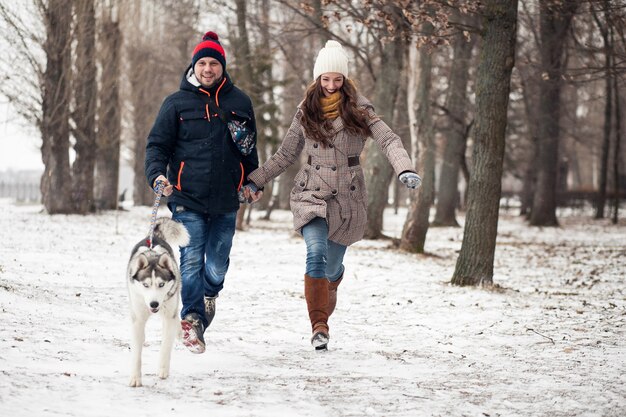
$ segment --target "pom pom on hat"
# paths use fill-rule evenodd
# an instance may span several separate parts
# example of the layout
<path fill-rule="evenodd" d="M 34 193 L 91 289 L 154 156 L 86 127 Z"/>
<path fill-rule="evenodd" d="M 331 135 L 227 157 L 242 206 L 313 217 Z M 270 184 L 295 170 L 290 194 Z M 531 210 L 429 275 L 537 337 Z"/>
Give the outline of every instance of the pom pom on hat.
<path fill-rule="evenodd" d="M 211 40 L 219 41 L 219 37 L 218 36 L 215 32 L 209 31 L 207 32 L 206 32 L 202 39 L 205 40 Z"/>
<path fill-rule="evenodd" d="M 333 72 L 342 74 L 346 78 L 348 78 L 348 56 L 339 42 L 332 40 L 326 42 L 325 47 L 320 50 L 316 59 L 313 72 L 313 78 L 317 79 L 321 74 Z"/>
<path fill-rule="evenodd" d="M 219 36 L 215 32 L 209 31 L 202 37 L 203 41 L 196 45 L 192 53 L 192 67 L 195 67 L 196 62 L 200 59 L 206 57 L 212 57 L 220 62 L 224 70 L 226 69 L 226 55 L 224 50 L 219 41 Z"/>

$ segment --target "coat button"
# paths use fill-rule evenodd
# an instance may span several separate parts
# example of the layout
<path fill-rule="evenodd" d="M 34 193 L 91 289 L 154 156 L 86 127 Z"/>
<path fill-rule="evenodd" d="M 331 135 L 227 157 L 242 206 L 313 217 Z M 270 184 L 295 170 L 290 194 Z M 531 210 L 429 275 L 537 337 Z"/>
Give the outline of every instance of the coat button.
<path fill-rule="evenodd" d="M 305 183 L 304 182 L 300 182 L 300 186 L 303 187 L 305 186 Z"/>
<path fill-rule="evenodd" d="M 329 144 L 329 148 L 333 149 L 332 148 L 334 147 L 333 144 Z"/>
<path fill-rule="evenodd" d="M 331 169 L 333 170 L 331 171 L 336 171 L 337 169 L 336 165 L 335 167 L 334 165 Z"/>
<path fill-rule="evenodd" d="M 350 190 L 353 191 L 357 188 L 353 185 L 351 187 L 350 185 Z"/>
<path fill-rule="evenodd" d="M 316 191 L 320 191 L 320 187 L 316 187 L 315 191 L 316 189 Z"/>
<path fill-rule="evenodd" d="M 318 144 L 316 142 L 313 146 L 314 148 L 318 148 Z"/>
<path fill-rule="evenodd" d="M 318 170 L 320 169 L 320 165 L 316 165 L 315 169 Z"/>
<path fill-rule="evenodd" d="M 330 192 L 334 195 L 338 194 L 337 193 L 337 190 L 335 189 L 334 189 Z"/>

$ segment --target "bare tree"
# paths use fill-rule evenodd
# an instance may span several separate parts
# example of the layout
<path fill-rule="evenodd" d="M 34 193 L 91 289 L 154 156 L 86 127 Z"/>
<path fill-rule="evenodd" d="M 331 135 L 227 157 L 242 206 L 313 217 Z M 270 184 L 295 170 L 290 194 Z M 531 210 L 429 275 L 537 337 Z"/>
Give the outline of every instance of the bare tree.
<path fill-rule="evenodd" d="M 0 5 L 0 14 L 13 30 L 23 47 L 27 62 L 38 77 L 22 84 L 19 99 L 8 92 L 8 88 L 1 89 L 9 97 L 26 120 L 37 123 L 42 137 L 42 156 L 44 171 L 41 181 L 42 202 L 49 214 L 62 213 L 87 213 L 93 209 L 93 157 L 95 153 L 94 138 L 94 114 L 96 90 L 96 72 L 94 62 L 95 28 L 95 14 L 92 2 L 64 0 L 55 0 L 48 2 L 36 2 L 35 7 L 40 16 L 30 16 L 31 22 L 41 17 L 46 28 L 46 38 L 39 38 L 31 33 L 26 22 L 8 10 L 4 5 Z M 45 72 L 36 57 L 35 50 L 40 47 L 44 52 L 46 57 Z M 70 136 L 75 138 L 76 158 L 70 168 Z M 76 39 L 75 77 L 72 73 L 72 39 Z M 33 86 L 41 99 L 28 91 Z M 73 119 L 74 129 L 70 125 L 70 115 Z M 8 77 L 19 80 L 14 74 Z M 73 23 L 74 13 L 77 19 Z M 72 104 L 72 92 L 75 98 Z"/>
<path fill-rule="evenodd" d="M 401 249 L 412 252 L 423 253 L 425 244 L 426 236 L 429 226 L 429 216 L 434 197 L 435 169 L 435 150 L 433 121 L 430 96 L 432 81 L 432 54 L 426 47 L 421 47 L 420 52 L 419 81 L 417 99 L 419 104 L 417 122 L 420 132 L 418 145 L 420 150 L 413 155 L 419 154 L 418 169 L 422 176 L 422 186 L 417 192 L 417 198 L 412 198 L 404 226 L 400 245 Z M 432 26 L 428 24 L 431 28 L 426 30 L 427 34 L 432 32 Z"/>
<path fill-rule="evenodd" d="M 45 166 L 41 182 L 41 190 L 44 207 L 51 214 L 74 212 L 71 195 L 71 178 L 69 158 L 70 136 L 69 118 L 71 89 L 71 38 L 72 0 L 50 0 L 44 10 L 44 21 L 47 36 L 44 47 L 47 63 L 44 76 L 42 96 L 42 111 L 43 115 L 40 129 L 42 134 L 42 158 Z"/>
<path fill-rule="evenodd" d="M 532 205 L 536 179 L 536 174 L 535 163 L 538 150 L 538 142 L 537 115 L 538 111 L 535 105 L 536 98 L 533 92 L 537 87 L 534 82 L 536 78 L 531 76 L 521 75 L 521 91 L 524 104 L 524 109 L 528 127 L 527 136 L 527 140 L 529 143 L 529 155 L 526 161 L 522 179 L 523 185 L 520 198 L 521 200 L 520 214 L 529 218 L 532 210 Z"/>
<path fill-rule="evenodd" d="M 468 208 L 465 225 L 463 241 L 452 279 L 454 285 L 490 285 L 493 280 L 493 264 L 495 251 L 504 149 L 511 75 L 514 64 L 517 21 L 517 1 L 499 0 L 490 0 L 483 3 L 483 39 L 477 72 L 476 89 L 476 113 L 474 135 L 473 163 L 468 190 Z"/>
<path fill-rule="evenodd" d="M 366 158 L 365 167 L 366 185 L 368 197 L 367 207 L 368 219 L 364 235 L 365 238 L 374 239 L 382 237 L 383 219 L 383 214 L 388 198 L 389 184 L 393 174 L 393 170 L 385 155 L 373 141 L 369 141 L 366 147 Z M 373 101 L 376 109 L 381 116 L 387 116 L 388 120 L 392 120 L 400 80 L 406 43 L 401 36 L 397 36 L 387 43 L 380 42 L 379 47 L 380 58 L 384 65 L 384 69 L 380 73 L 377 79 Z M 402 23 L 402 10 L 394 5 L 387 5 L 384 12 L 393 17 L 399 27 Z M 393 34 L 387 33 L 388 37 Z"/>
<path fill-rule="evenodd" d="M 116 209 L 118 201 L 118 186 L 119 178 L 120 156 L 121 116 L 120 105 L 120 50 L 122 38 L 116 7 L 108 7 L 103 10 L 101 26 L 101 52 L 99 56 L 102 73 L 100 92 L 100 102 L 98 110 L 98 123 L 97 138 L 98 152 L 96 158 L 96 173 L 95 194 L 96 208 L 106 210 Z"/>
<path fill-rule="evenodd" d="M 46 33 L 40 30 L 45 10 L 42 3 L 33 4 L 29 3 L 16 5 L 14 2 L 0 1 L 0 22 L 3 29 L 0 32 L 0 47 L 6 53 L 0 54 L 0 94 L 8 99 L 16 113 L 23 118 L 26 122 L 35 126 L 41 131 L 42 121 L 42 91 L 41 87 L 44 80 L 45 62 L 40 58 L 44 50 Z"/>
<path fill-rule="evenodd" d="M 556 198 L 559 161 L 560 111 L 562 77 L 564 62 L 562 45 L 564 44 L 568 29 L 579 2 L 575 1 L 569 1 L 563 2 L 551 0 L 540 0 L 540 35 L 541 39 L 540 50 L 542 71 L 541 75 L 538 123 L 539 127 L 539 145 L 537 157 L 537 181 L 533 199 L 533 204 L 530 221 L 530 225 L 541 226 L 558 226 L 556 215 Z"/>
<path fill-rule="evenodd" d="M 612 74 L 613 68 L 613 62 L 612 27 L 610 21 L 610 9 L 608 0 L 604 0 L 603 5 L 605 18 L 603 23 L 600 19 L 593 5 L 591 5 L 593 17 L 602 36 L 605 59 L 604 67 L 605 87 L 605 99 L 604 122 L 603 136 L 599 172 L 599 188 L 596 203 L 595 219 L 599 219 L 604 218 L 606 200 L 609 159 L 609 153 L 611 140 L 613 111 L 612 106 L 614 101 L 614 97 L 618 94 L 617 90 L 613 90 Z"/>
<path fill-rule="evenodd" d="M 436 214 L 432 226 L 459 226 L 456 217 L 456 208 L 460 205 L 458 185 L 461 161 L 463 160 L 470 125 L 467 121 L 469 103 L 467 95 L 467 90 L 471 65 L 470 61 L 476 37 L 472 36 L 468 39 L 460 33 L 455 36 L 453 43 L 453 57 L 450 71 L 448 93 L 446 98 L 445 115 L 447 122 L 445 133 L 445 142 L 439 178 L 439 186 L 437 194 Z"/>
<path fill-rule="evenodd" d="M 161 54 L 156 50 L 160 46 L 163 51 L 162 43 L 154 28 L 156 4 L 148 5 L 140 0 L 124 3 L 121 23 L 126 37 L 124 44 L 124 52 L 127 57 L 126 62 L 127 81 L 129 85 L 126 91 L 122 91 L 122 99 L 128 103 L 132 119 L 128 122 L 131 127 L 132 134 L 128 144 L 132 154 L 133 180 L 133 201 L 135 205 L 151 205 L 154 200 L 154 194 L 151 187 L 147 184 L 144 172 L 145 157 L 147 138 L 160 104 L 163 85 L 163 70 Z M 150 67 L 159 65 L 160 71 L 150 71 Z M 151 77 L 144 76 L 149 72 Z"/>
<path fill-rule="evenodd" d="M 614 194 L 612 224 L 618 224 L 618 216 L 620 201 L 620 193 L 621 191 L 620 174 L 621 148 L 622 124 L 621 97 L 619 93 L 618 82 L 617 76 L 613 76 L 613 80 L 615 95 L 615 116 L 616 122 L 615 131 L 614 150 L 613 155 L 614 157 L 613 162 L 614 184 L 613 192 Z"/>
<path fill-rule="evenodd" d="M 97 89 L 95 57 L 96 47 L 96 22 L 94 2 L 90 0 L 75 0 L 76 14 L 76 74 L 74 82 L 74 109 L 72 115 L 75 127 L 74 132 L 76 157 L 72 166 L 72 198 L 76 213 L 85 214 L 94 210 L 94 167 L 96 151 L 95 126 L 96 96 Z"/>
<path fill-rule="evenodd" d="M 131 87 L 128 92 L 130 105 L 132 109 L 132 139 L 129 145 L 132 149 L 134 178 L 133 183 L 133 200 L 135 205 L 151 205 L 154 200 L 154 193 L 147 183 L 144 171 L 145 158 L 147 139 L 160 103 L 159 91 L 151 86 L 153 78 L 145 77 L 148 65 L 156 65 L 153 44 L 142 37 L 133 36 L 127 51 L 129 55 L 129 72 L 128 76 Z M 160 76 L 156 76 L 157 83 L 160 87 Z M 130 33 L 136 36 L 136 31 Z"/>
<path fill-rule="evenodd" d="M 411 125 L 411 119 L 409 115 L 409 109 L 406 104 L 409 103 L 408 88 L 399 88 L 395 106 L 398 110 L 394 112 L 393 124 L 395 133 L 399 136 L 405 149 L 410 156 L 412 150 Z M 412 190 L 407 189 L 400 181 L 392 181 L 390 189 L 392 193 L 392 202 L 394 213 L 398 214 L 400 206 L 405 206 Z M 401 74 L 400 86 L 408 86 L 410 73 L 409 67 L 410 63 L 410 56 L 409 52 L 412 48 L 409 46 L 405 49 L 404 68 Z M 411 160 L 417 161 L 416 158 Z"/>

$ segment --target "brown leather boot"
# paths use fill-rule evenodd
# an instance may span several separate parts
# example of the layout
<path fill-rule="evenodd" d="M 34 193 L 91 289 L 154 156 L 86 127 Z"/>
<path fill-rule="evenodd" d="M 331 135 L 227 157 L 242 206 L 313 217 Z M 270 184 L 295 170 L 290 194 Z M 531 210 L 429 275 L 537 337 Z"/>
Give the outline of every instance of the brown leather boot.
<path fill-rule="evenodd" d="M 337 281 L 331 282 L 329 280 L 328 287 L 329 292 L 328 311 L 328 317 L 330 317 L 334 311 L 336 305 L 337 299 L 337 289 L 343 278 L 343 273 L 342 275 Z"/>
<path fill-rule="evenodd" d="M 304 280 L 305 284 L 305 297 L 312 328 L 312 334 L 311 343 L 316 350 L 322 350 L 327 348 L 327 344 L 329 340 L 328 315 L 327 311 L 329 298 L 328 281 L 324 278 L 313 278 L 305 274 Z"/>

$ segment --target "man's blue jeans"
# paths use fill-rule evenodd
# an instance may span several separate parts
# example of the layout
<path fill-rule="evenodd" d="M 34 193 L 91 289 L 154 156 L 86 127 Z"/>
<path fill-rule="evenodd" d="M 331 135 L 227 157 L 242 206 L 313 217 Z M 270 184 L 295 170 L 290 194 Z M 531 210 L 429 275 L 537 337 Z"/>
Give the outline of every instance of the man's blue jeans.
<path fill-rule="evenodd" d="M 209 215 L 185 209 L 181 211 L 180 205 L 177 211 L 176 205 L 172 205 L 173 214 L 172 218 L 185 226 L 190 236 L 190 241 L 189 245 L 180 249 L 181 256 L 182 294 L 183 306 L 181 312 L 181 318 L 190 313 L 198 313 L 207 326 L 204 316 L 204 296 L 216 297 L 223 286 L 225 276 L 229 266 L 229 257 L 236 224 L 236 211 L 224 214 L 214 215 Z"/>
<path fill-rule="evenodd" d="M 336 281 L 344 274 L 344 267 L 342 263 L 347 246 L 336 243 L 328 240 L 328 227 L 325 218 L 317 217 L 301 228 L 302 234 L 305 240 L 307 248 L 306 269 L 306 274 L 313 278 L 326 278 L 330 281 Z"/>

